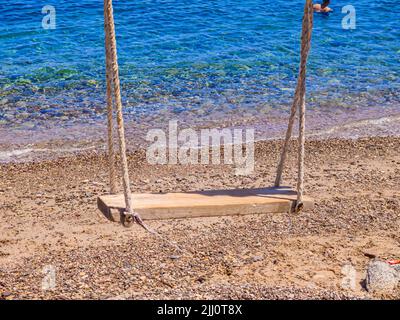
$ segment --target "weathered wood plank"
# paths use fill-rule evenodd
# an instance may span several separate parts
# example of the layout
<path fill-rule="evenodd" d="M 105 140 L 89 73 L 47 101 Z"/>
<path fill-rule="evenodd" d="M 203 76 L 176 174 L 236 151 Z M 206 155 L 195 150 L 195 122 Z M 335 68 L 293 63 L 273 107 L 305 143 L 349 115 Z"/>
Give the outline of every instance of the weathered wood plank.
<path fill-rule="evenodd" d="M 132 194 L 134 207 L 135 211 L 139 213 L 143 220 L 203 217 L 210 216 L 239 215 L 267 213 L 289 212 L 296 199 L 296 192 L 287 187 L 282 187 L 278 188 L 246 189 L 224 190 L 217 190 L 197 192 L 175 193 L 165 193 L 151 194 L 147 193 L 137 194 Z M 98 207 L 107 218 L 113 221 L 118 220 L 119 211 L 124 210 L 125 206 L 123 195 L 105 195 L 98 198 Z M 304 197 L 304 209 L 311 209 L 314 204 L 313 200 L 308 197 Z"/>

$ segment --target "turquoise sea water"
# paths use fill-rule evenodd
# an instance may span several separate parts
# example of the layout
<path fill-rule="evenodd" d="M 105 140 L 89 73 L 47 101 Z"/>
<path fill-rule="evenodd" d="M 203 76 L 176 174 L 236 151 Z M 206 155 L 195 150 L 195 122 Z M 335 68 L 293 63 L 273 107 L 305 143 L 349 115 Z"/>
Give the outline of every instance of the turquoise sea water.
<path fill-rule="evenodd" d="M 272 110 L 286 112 L 293 94 L 299 59 L 299 41 L 303 2 L 298 0 L 224 0 L 121 0 L 114 2 L 119 58 L 125 111 L 128 118 L 139 119 L 167 110 L 174 117 L 235 117 L 240 118 L 255 111 L 264 117 Z M 102 1 L 90 0 L 12 1 L 0 0 L 0 126 L 16 128 L 38 128 L 52 122 L 61 126 L 104 119 L 104 65 Z M 332 1 L 333 14 L 328 15 L 315 14 L 315 26 L 309 65 L 308 88 L 308 104 L 310 111 L 329 112 L 338 110 L 359 108 L 360 112 L 372 107 L 379 112 L 387 107 L 400 106 L 400 8 L 391 1 L 374 1 L 360 0 L 353 3 L 342 1 Z M 356 10 L 356 30 L 342 29 L 342 6 L 353 4 Z M 42 7 L 50 4 L 56 8 L 56 29 L 45 30 L 42 26 Z"/>

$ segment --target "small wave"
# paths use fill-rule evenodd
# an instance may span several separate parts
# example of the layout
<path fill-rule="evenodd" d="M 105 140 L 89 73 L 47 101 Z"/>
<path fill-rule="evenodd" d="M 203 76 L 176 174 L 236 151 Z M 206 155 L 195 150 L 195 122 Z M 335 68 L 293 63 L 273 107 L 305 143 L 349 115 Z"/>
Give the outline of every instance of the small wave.
<path fill-rule="evenodd" d="M 30 157 L 35 153 L 50 153 L 48 154 L 54 153 L 58 154 L 63 153 L 71 153 L 84 151 L 93 149 L 96 147 L 92 146 L 91 147 L 79 148 L 59 148 L 55 149 L 45 148 L 29 148 L 19 149 L 4 151 L 0 151 L 0 162 L 9 162 L 15 160 L 22 160 Z"/>
<path fill-rule="evenodd" d="M 29 154 L 35 150 L 33 149 L 30 148 L 26 149 L 21 149 L 17 150 L 7 151 L 0 152 L 0 161 L 4 161 L 13 159 L 13 158 L 22 156 L 23 155 Z M 42 149 L 38 149 L 35 151 L 42 151 Z"/>
<path fill-rule="evenodd" d="M 345 135 L 351 138 L 356 138 L 363 135 L 371 136 L 378 135 L 379 132 L 392 133 L 399 131 L 400 115 L 393 116 L 389 116 L 371 119 L 358 120 L 352 122 L 334 126 L 328 129 L 308 134 L 306 136 L 341 136 Z"/>

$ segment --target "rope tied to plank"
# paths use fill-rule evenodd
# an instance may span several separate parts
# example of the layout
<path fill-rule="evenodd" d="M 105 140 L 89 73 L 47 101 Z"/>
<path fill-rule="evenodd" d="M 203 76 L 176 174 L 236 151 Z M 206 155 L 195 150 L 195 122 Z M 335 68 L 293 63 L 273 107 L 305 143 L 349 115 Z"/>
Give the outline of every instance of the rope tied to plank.
<path fill-rule="evenodd" d="M 124 220 L 126 225 L 136 223 L 150 233 L 158 237 L 179 251 L 183 251 L 180 247 L 173 243 L 145 224 L 138 213 L 133 211 L 132 199 L 130 187 L 130 182 L 127 158 L 124 125 L 121 94 L 120 86 L 117 50 L 113 12 L 112 0 L 104 0 L 104 26 L 105 34 L 106 68 L 107 98 L 108 153 L 110 183 L 110 193 L 114 195 L 117 191 L 117 183 L 115 163 L 115 156 L 113 134 L 113 102 L 115 103 L 116 109 L 118 131 L 119 149 L 121 156 L 124 198 L 126 208 L 124 214 Z"/>
<path fill-rule="evenodd" d="M 133 211 L 132 199 L 130 187 L 130 182 L 127 158 L 124 125 L 120 84 L 117 50 L 113 12 L 112 0 L 104 0 L 104 20 L 105 36 L 106 58 L 107 101 L 108 137 L 110 184 L 110 192 L 115 193 L 117 189 L 115 163 L 115 158 L 113 140 L 113 98 L 115 103 L 117 123 L 117 128 L 122 171 L 123 189 L 126 209 L 125 214 L 140 225 L 144 226 L 143 222 L 138 214 Z M 112 98 L 112 92 L 114 96 Z"/>
<path fill-rule="evenodd" d="M 297 109 L 299 107 L 299 126 L 298 149 L 298 166 L 297 189 L 297 198 L 294 210 L 297 212 L 301 211 L 303 207 L 304 181 L 304 166 L 305 144 L 305 117 L 306 71 L 307 61 L 311 45 L 311 41 L 313 25 L 313 4 L 312 0 L 306 0 L 304 8 L 304 13 L 302 23 L 301 48 L 301 52 L 299 73 L 294 98 L 291 108 L 287 131 L 286 132 L 285 141 L 282 150 L 279 163 L 277 168 L 277 172 L 275 182 L 275 187 L 280 187 L 282 180 L 282 175 L 287 155 Z"/>

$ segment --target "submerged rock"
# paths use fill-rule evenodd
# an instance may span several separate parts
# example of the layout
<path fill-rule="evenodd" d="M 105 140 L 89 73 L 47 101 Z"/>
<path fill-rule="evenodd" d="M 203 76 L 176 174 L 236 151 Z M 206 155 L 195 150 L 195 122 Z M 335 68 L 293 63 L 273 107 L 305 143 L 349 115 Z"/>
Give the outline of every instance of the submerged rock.
<path fill-rule="evenodd" d="M 400 277 L 399 272 L 385 262 L 374 260 L 368 266 L 366 280 L 366 287 L 369 292 L 381 294 L 388 294 L 392 293 L 399 283 Z"/>

